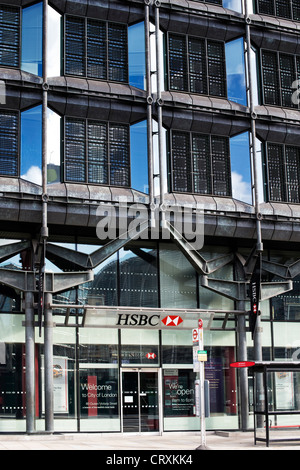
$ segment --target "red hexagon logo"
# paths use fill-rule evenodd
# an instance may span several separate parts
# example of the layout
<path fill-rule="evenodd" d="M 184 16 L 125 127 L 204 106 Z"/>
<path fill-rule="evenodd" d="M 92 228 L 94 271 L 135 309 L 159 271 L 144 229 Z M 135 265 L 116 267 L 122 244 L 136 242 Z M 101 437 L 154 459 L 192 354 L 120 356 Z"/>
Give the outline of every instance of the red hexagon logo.
<path fill-rule="evenodd" d="M 162 320 L 165 326 L 177 326 L 183 322 L 182 318 L 178 315 L 169 315 L 163 319 Z"/>
<path fill-rule="evenodd" d="M 146 356 L 147 359 L 155 359 L 157 357 L 155 353 L 147 353 Z"/>

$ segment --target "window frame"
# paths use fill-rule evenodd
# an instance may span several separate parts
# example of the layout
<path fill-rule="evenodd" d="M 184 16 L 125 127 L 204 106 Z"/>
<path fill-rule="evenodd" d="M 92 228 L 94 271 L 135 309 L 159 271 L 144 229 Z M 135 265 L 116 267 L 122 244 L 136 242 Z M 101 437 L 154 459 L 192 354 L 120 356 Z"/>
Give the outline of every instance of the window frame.
<path fill-rule="evenodd" d="M 260 67 L 261 85 L 261 89 L 262 103 L 267 106 L 272 106 L 293 109 L 300 109 L 300 102 L 298 105 L 292 103 L 292 98 L 293 90 L 291 86 L 291 105 L 284 104 L 283 85 L 283 71 L 281 67 L 281 57 L 285 56 L 287 57 L 291 57 L 293 62 L 294 73 L 294 77 L 291 78 L 291 85 L 296 80 L 300 80 L 300 55 L 293 54 L 289 54 L 284 52 L 271 50 L 262 48 L 260 51 Z M 276 75 L 276 79 L 274 82 L 274 89 L 278 88 L 278 103 L 267 103 L 265 90 L 267 85 L 264 79 L 264 73 L 267 68 L 263 64 L 263 58 L 264 54 L 274 55 L 275 61 Z"/>
<path fill-rule="evenodd" d="M 191 93 L 206 96 L 212 96 L 227 99 L 228 95 L 227 86 L 226 65 L 225 42 L 204 37 L 199 37 L 192 35 L 187 35 L 170 31 L 168 31 L 166 40 L 167 44 L 167 83 L 169 91 Z M 203 41 L 204 47 L 204 55 L 203 60 L 205 71 L 203 82 L 205 81 L 206 92 L 204 93 L 192 91 L 191 76 L 190 45 L 192 40 Z M 172 88 L 171 83 L 171 56 L 170 39 L 173 37 L 182 38 L 185 44 L 185 55 L 183 51 L 182 59 L 184 63 L 183 79 L 184 83 L 184 89 L 180 89 Z M 220 81 L 221 84 L 224 88 L 224 94 L 212 94 L 210 90 L 213 84 L 210 79 L 214 76 L 209 74 L 210 58 L 211 57 L 208 53 L 208 48 L 210 44 L 217 44 L 222 46 L 222 57 L 218 64 L 222 63 L 223 71 L 223 75 Z"/>
<path fill-rule="evenodd" d="M 269 142 L 265 142 L 265 147 L 264 151 L 265 157 L 266 173 L 267 183 L 267 193 L 269 202 L 278 202 L 296 204 L 300 204 L 300 146 L 294 145 L 284 144 L 275 142 L 271 142 L 267 141 Z M 280 180 L 280 185 L 282 194 L 281 199 L 272 198 L 271 195 L 272 187 L 270 177 L 270 161 L 272 157 L 269 150 L 271 146 L 275 147 L 280 148 L 280 166 L 279 170 Z M 289 186 L 291 185 L 291 181 L 289 180 L 288 173 L 287 150 L 288 148 L 295 149 L 297 153 L 296 158 L 298 160 L 298 164 L 296 167 L 298 170 L 298 201 L 293 200 L 289 196 Z"/>
<path fill-rule="evenodd" d="M 168 145 L 169 145 L 168 171 L 169 175 L 169 184 L 170 192 L 175 193 L 200 195 L 222 197 L 232 197 L 231 167 L 230 150 L 230 141 L 228 136 L 215 135 L 196 132 L 183 131 L 175 129 L 169 131 Z M 184 155 L 187 163 L 190 167 L 190 172 L 187 176 L 190 180 L 187 179 L 187 190 L 183 191 L 175 189 L 174 178 L 174 171 L 173 137 L 175 133 L 180 134 L 186 134 L 188 141 L 189 149 L 188 147 L 189 152 Z M 199 136 L 207 140 L 209 151 L 204 155 L 211 174 L 206 175 L 207 192 L 195 191 L 195 187 L 197 183 L 195 176 L 197 173 L 194 166 L 193 149 L 193 139 Z M 213 143 L 213 139 L 224 139 L 226 146 L 227 154 L 226 152 L 227 161 L 225 164 L 227 168 L 227 173 L 225 178 L 227 189 L 227 194 L 219 194 L 216 189 L 218 183 L 214 179 L 215 175 L 214 170 L 214 155 L 212 149 Z M 191 190 L 188 189 L 189 184 Z"/>
<path fill-rule="evenodd" d="M 129 65 L 128 42 L 128 24 L 116 22 L 81 16 L 68 14 L 63 14 L 63 43 L 62 66 L 63 75 L 66 76 L 81 78 L 118 83 L 127 84 L 129 83 Z M 89 75 L 88 74 L 88 55 L 87 51 L 88 45 L 88 22 L 91 21 L 104 25 L 105 29 L 105 54 L 104 58 L 106 71 L 106 78 L 99 78 Z M 83 21 L 84 34 L 83 55 L 83 74 L 74 74 L 66 71 L 67 69 L 67 38 L 66 34 L 67 28 L 67 21 L 69 17 Z M 113 80 L 109 78 L 110 69 L 109 52 L 109 29 L 110 25 L 118 25 L 123 27 L 126 32 L 126 70 L 124 71 L 126 78 L 125 80 Z"/>
<path fill-rule="evenodd" d="M 63 121 L 63 143 L 62 174 L 64 183 L 79 184 L 84 184 L 109 187 L 131 188 L 131 165 L 130 142 L 130 125 L 125 123 L 117 123 L 113 121 L 106 121 L 70 116 L 64 116 Z M 107 183 L 95 182 L 89 182 L 89 175 L 89 123 L 94 123 L 102 124 L 106 126 L 107 161 L 106 165 L 107 169 Z M 82 121 L 84 125 L 84 173 L 85 177 L 83 181 L 73 180 L 67 178 L 67 168 L 66 147 L 68 138 L 66 131 L 66 123 L 68 119 L 76 121 Z M 111 154 L 110 149 L 111 147 L 110 130 L 114 125 L 127 129 L 127 133 L 128 139 L 126 145 L 128 153 L 128 166 L 126 167 L 128 178 L 127 176 L 128 185 L 114 184 L 111 183 Z"/>

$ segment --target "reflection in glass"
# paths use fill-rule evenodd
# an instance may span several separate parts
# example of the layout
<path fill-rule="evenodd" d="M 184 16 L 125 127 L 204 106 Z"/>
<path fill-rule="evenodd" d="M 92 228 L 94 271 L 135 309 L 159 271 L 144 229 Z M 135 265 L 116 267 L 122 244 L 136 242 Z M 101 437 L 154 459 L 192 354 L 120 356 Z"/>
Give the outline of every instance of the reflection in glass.
<path fill-rule="evenodd" d="M 232 191 L 233 198 L 247 203 L 252 204 L 251 173 L 249 146 L 249 133 L 242 133 L 230 139 L 231 167 Z"/>
<path fill-rule="evenodd" d="M 258 107 L 259 103 L 259 97 L 258 76 L 258 70 L 260 69 L 259 64 L 258 54 L 257 50 L 252 47 L 251 46 L 250 55 L 250 59 L 251 77 L 252 91 L 253 105 Z"/>
<path fill-rule="evenodd" d="M 244 51 L 244 41 L 242 37 L 238 39 L 225 44 L 226 58 L 227 85 L 228 97 L 229 100 L 233 101 L 245 106 L 247 105 L 246 82 L 245 68 Z"/>
<path fill-rule="evenodd" d="M 43 3 L 38 3 L 23 9 L 22 22 L 22 46 L 21 65 L 21 69 L 27 72 L 40 76 L 43 74 L 42 67 L 42 33 L 43 11 Z"/>
<path fill-rule="evenodd" d="M 211 291 L 200 285 L 199 288 L 200 308 L 203 309 L 214 310 L 212 309 L 229 310 L 234 310 L 234 301 L 224 296 Z M 233 266 L 229 264 L 219 269 L 214 273 L 210 274 L 210 278 L 215 278 L 223 280 L 233 280 Z M 205 260 L 209 260 L 221 257 L 227 251 L 220 247 L 221 248 L 215 247 L 211 248 L 207 247 L 202 251 L 201 250 L 201 255 Z"/>
<path fill-rule="evenodd" d="M 195 385 L 196 373 L 191 370 L 185 369 L 165 369 L 163 377 L 163 395 L 164 399 L 163 403 L 164 409 L 164 417 L 191 417 L 195 415 Z M 181 393 L 177 392 L 181 391 Z"/>
<path fill-rule="evenodd" d="M 237 12 L 242 12 L 242 4 L 241 0 L 223 0 L 223 7 L 229 9 L 233 10 Z"/>
<path fill-rule="evenodd" d="M 61 72 L 61 15 L 55 11 L 52 7 L 48 6 L 48 24 L 47 31 L 48 35 L 47 42 L 47 76 L 52 77 L 60 76 Z"/>
<path fill-rule="evenodd" d="M 145 77 L 146 73 L 145 54 L 145 33 L 144 22 L 138 23 L 128 28 L 128 50 L 129 72 L 129 83 L 133 86 L 145 90 Z"/>
<path fill-rule="evenodd" d="M 196 272 L 184 256 L 181 251 L 172 246 L 162 244 L 160 251 L 160 278 L 161 300 L 161 307 L 184 308 L 197 308 L 196 279 Z"/>
<path fill-rule="evenodd" d="M 256 183 L 257 188 L 258 192 L 258 201 L 259 203 L 263 203 L 266 199 L 267 188 L 267 184 L 264 180 L 263 159 L 263 143 L 259 140 L 257 139 L 255 140 L 256 144 L 256 164 L 258 169 L 258 173 Z"/>
<path fill-rule="evenodd" d="M 49 184 L 53 183 L 60 182 L 60 155 L 61 141 L 60 137 L 61 129 L 61 117 L 50 109 L 48 107 L 47 112 L 47 131 L 48 135 L 47 144 L 47 183 Z"/>
<path fill-rule="evenodd" d="M 147 249 L 137 246 L 129 250 L 125 249 L 119 250 L 119 256 L 120 262 L 119 266 L 120 272 L 120 305 L 126 306 L 145 307 L 158 307 L 158 301 L 157 258 L 156 249 Z"/>
<path fill-rule="evenodd" d="M 158 125 L 157 121 L 153 120 L 152 122 L 153 128 L 153 156 L 154 174 L 159 176 L 160 172 L 160 163 L 159 146 L 158 129 Z M 161 154 L 162 162 L 162 167 L 163 175 L 167 175 L 167 131 L 163 126 L 161 138 L 162 140 L 162 156 Z M 154 179 L 154 192 L 155 196 L 159 196 L 160 192 L 160 177 Z M 168 191 L 168 185 L 167 176 L 163 180 L 163 192 L 165 195 Z"/>
<path fill-rule="evenodd" d="M 42 106 L 40 105 L 30 109 L 21 113 L 21 178 L 39 185 L 42 184 L 42 112 Z"/>
<path fill-rule="evenodd" d="M 133 365 L 139 365 L 158 366 L 159 362 L 159 334 L 158 330 L 154 330 L 135 328 L 127 328 L 122 330 L 121 331 L 121 357 L 122 365 L 128 364 Z"/>
<path fill-rule="evenodd" d="M 81 368 L 79 380 L 80 382 L 80 412 L 81 418 L 101 418 L 118 419 L 119 414 L 118 403 L 118 373 L 117 369 Z M 107 427 L 107 431 L 112 430 Z"/>
<path fill-rule="evenodd" d="M 114 254 L 98 266 L 94 271 L 95 274 L 93 282 L 86 283 L 78 288 L 79 302 L 83 304 L 103 306 L 103 305 L 110 306 L 117 305 L 117 274 L 118 270 L 117 265 L 117 254 Z M 87 252 L 81 244 L 77 249 L 82 252 Z M 93 246 L 90 252 L 95 251 L 98 247 Z"/>
<path fill-rule="evenodd" d="M 130 138 L 131 146 L 130 144 L 131 158 L 131 187 L 135 189 L 144 193 L 148 193 L 149 188 L 148 177 L 148 166 L 147 143 L 147 124 L 145 120 L 130 127 Z"/>

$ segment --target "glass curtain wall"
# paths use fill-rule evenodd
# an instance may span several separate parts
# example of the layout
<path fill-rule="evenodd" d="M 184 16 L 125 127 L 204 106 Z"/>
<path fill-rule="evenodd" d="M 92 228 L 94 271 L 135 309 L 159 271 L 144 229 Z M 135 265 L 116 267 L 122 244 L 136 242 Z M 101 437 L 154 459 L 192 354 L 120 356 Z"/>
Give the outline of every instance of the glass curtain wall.
<path fill-rule="evenodd" d="M 199 430 L 199 418 L 195 416 L 195 381 L 197 377 L 193 369 L 192 337 L 190 331 L 159 330 L 125 330 L 93 328 L 68 328 L 64 326 L 64 318 L 59 311 L 55 311 L 54 344 L 54 407 L 56 431 L 121 431 L 121 407 L 119 368 L 142 367 L 162 368 L 162 378 L 163 430 Z M 156 245 L 135 244 L 113 256 L 95 270 L 95 281 L 72 291 L 64 292 L 54 297 L 54 301 L 67 304 L 80 302 L 95 305 L 118 305 L 156 307 L 193 308 L 232 310 L 235 306 L 232 301 L 209 291 L 200 286 L 198 276 L 179 250 L 169 243 L 163 243 L 157 251 Z M 25 396 L 25 341 L 24 316 L 21 312 L 18 298 L 8 291 L 1 293 L 0 336 L 0 432 L 25 432 L 26 423 Z M 207 420 L 207 429 L 238 429 L 238 384 L 236 374 L 228 365 L 235 360 L 235 322 L 229 322 L 227 331 L 204 330 L 204 346 L 209 358 L 205 366 L 205 375 L 210 384 L 210 416 Z M 296 277 L 293 291 L 261 303 L 263 330 L 262 339 L 264 360 L 299 360 L 300 343 L 297 334 L 299 321 L 297 312 L 298 282 Z M 36 430 L 44 430 L 44 359 L 43 338 L 36 330 Z M 274 251 L 268 254 L 269 259 L 288 264 L 299 258 L 299 253 Z M 212 247 L 204 247 L 202 254 L 207 260 L 225 254 L 228 250 Z M 18 269 L 24 267 L 18 255 L 2 263 L 2 267 Z M 229 265 L 221 269 L 215 277 L 228 280 L 233 278 L 233 267 Z M 63 245 L 90 253 L 99 247 L 92 245 Z M 249 360 L 253 358 L 253 341 L 247 332 Z M 47 269 L 53 271 L 61 270 L 47 260 Z M 252 384 L 250 379 L 250 409 L 252 406 Z"/>

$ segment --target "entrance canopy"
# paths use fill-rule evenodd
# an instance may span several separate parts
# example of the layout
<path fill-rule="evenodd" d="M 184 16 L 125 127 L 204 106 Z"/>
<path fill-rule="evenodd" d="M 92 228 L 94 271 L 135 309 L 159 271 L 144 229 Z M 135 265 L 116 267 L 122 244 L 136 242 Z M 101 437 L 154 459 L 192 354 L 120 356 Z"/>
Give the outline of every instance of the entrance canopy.
<path fill-rule="evenodd" d="M 221 322 L 221 329 L 224 330 L 229 319 L 238 315 L 244 315 L 248 312 L 235 310 L 230 311 L 218 310 L 189 309 L 167 308 L 118 307 L 103 306 L 56 304 L 50 304 L 50 308 L 53 309 L 53 313 L 60 315 L 64 312 L 65 319 L 64 324 L 59 326 L 80 327 L 105 328 L 128 328 L 165 329 L 173 329 L 190 330 L 198 327 L 198 320 L 201 319 L 203 323 L 203 330 L 211 330 L 214 320 Z M 78 316 L 81 322 L 79 323 L 74 323 L 74 310 L 81 314 Z M 60 325 L 56 322 L 56 326 Z"/>
<path fill-rule="evenodd" d="M 86 306 L 84 312 L 82 326 L 88 327 L 130 328 L 169 329 L 186 329 L 190 330 L 198 327 L 198 319 L 202 319 L 204 329 L 210 329 L 214 316 L 214 312 L 203 312 L 196 309 L 170 309 L 114 307 L 90 307 Z"/>

